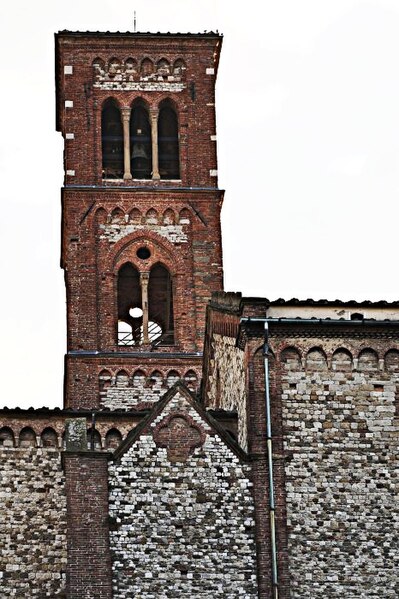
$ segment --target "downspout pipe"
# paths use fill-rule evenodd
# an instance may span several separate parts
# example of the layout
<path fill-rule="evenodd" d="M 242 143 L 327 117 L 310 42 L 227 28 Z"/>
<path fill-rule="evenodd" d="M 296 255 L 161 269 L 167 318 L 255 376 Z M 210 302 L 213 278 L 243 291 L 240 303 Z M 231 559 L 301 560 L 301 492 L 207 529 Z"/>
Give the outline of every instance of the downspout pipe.
<path fill-rule="evenodd" d="M 265 386 L 265 401 L 266 423 L 266 433 L 268 472 L 269 502 L 270 536 L 271 552 L 272 580 L 272 599 L 279 599 L 279 588 L 278 573 L 277 552 L 276 529 L 275 506 L 274 477 L 273 468 L 272 426 L 271 416 L 270 393 L 269 366 L 268 318 L 242 318 L 240 322 L 262 322 L 264 325 L 264 337 L 263 352 L 264 364 Z"/>

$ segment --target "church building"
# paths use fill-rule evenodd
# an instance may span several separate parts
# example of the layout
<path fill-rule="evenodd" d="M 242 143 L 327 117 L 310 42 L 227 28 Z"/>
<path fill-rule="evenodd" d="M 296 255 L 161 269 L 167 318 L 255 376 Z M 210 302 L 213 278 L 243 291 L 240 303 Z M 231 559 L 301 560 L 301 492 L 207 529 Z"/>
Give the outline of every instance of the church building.
<path fill-rule="evenodd" d="M 223 37 L 215 32 L 195 34 L 63 32 L 55 34 L 56 128 L 64 139 L 61 262 L 65 277 L 67 304 L 67 345 L 62 409 L 0 408 L 0 598 L 63 599 L 285 599 L 397 598 L 398 547 L 399 303 L 251 298 L 224 291 L 220 215 L 225 191 L 219 189 L 216 144 L 215 88 Z"/>

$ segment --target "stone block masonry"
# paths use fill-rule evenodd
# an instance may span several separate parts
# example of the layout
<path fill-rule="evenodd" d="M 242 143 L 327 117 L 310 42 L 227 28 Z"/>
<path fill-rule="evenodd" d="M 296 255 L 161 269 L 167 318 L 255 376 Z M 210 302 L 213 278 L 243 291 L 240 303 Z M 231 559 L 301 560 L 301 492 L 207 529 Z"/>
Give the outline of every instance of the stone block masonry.
<path fill-rule="evenodd" d="M 113 599 L 139 596 L 144 599 L 157 598 L 229 597 L 255 599 L 257 595 L 256 574 L 256 555 L 254 533 L 254 508 L 249 469 L 215 432 L 183 395 L 178 393 L 137 439 L 133 445 L 109 468 L 111 530 L 110 534 L 113 565 Z"/>
<path fill-rule="evenodd" d="M 2 448 L 0 450 L 0 469 L 1 473 L 0 504 L 0 599 L 38 599 L 64 597 L 66 562 L 66 508 L 65 483 L 61 465 L 60 452 L 53 448 Z"/>
<path fill-rule="evenodd" d="M 398 485 L 398 422 L 396 409 L 399 378 L 399 353 L 389 340 L 368 340 L 368 346 L 354 339 L 288 338 L 283 341 L 286 348 L 280 355 L 282 416 L 284 437 L 287 516 L 288 546 L 290 558 L 291 594 L 293 599 L 308 597 L 314 599 L 347 597 L 353 599 L 360 597 L 392 599 L 398 597 L 398 580 L 397 529 L 399 518 L 397 497 Z"/>

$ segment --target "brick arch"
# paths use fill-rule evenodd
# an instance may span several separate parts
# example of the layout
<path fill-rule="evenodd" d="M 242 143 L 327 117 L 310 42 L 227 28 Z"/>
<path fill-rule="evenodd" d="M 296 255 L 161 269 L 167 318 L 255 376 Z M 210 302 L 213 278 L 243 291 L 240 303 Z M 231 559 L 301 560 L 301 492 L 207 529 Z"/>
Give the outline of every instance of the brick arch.
<path fill-rule="evenodd" d="M 100 110 L 100 114 L 101 113 L 106 103 L 109 102 L 113 101 L 120 111 L 123 105 L 123 104 L 118 94 L 111 94 L 102 100 L 100 106 L 99 105 Z"/>
<path fill-rule="evenodd" d="M 120 219 L 120 222 L 123 223 L 125 222 L 125 211 L 121 208 L 118 206 L 117 206 L 112 210 L 111 215 L 111 220 L 113 221 L 117 221 L 117 219 Z"/>
<path fill-rule="evenodd" d="M 151 62 L 152 67 L 152 71 L 146 74 L 149 75 L 154 74 L 155 68 L 154 61 L 150 58 L 147 56 L 145 56 L 140 62 L 140 75 L 143 75 L 143 65 L 150 65 Z"/>
<path fill-rule="evenodd" d="M 130 99 L 129 100 L 129 105 L 131 109 L 133 109 L 135 104 L 140 103 L 148 112 L 151 108 L 151 103 L 148 101 L 149 100 L 141 95 L 136 95 Z"/>
<path fill-rule="evenodd" d="M 392 372 L 399 373 L 399 350 L 395 348 L 391 348 L 385 353 L 384 360 L 384 365 L 386 370 L 390 372 Z"/>
<path fill-rule="evenodd" d="M 333 370 L 342 371 L 351 371 L 353 367 L 353 356 L 351 352 L 344 346 L 339 346 L 334 352 L 332 356 L 331 365 Z"/>
<path fill-rule="evenodd" d="M 167 267 L 171 274 L 183 274 L 185 270 L 183 260 L 181 256 L 172 243 L 155 232 L 147 230 L 139 230 L 127 235 L 115 243 L 112 254 L 111 253 L 107 267 L 108 270 L 116 272 L 124 262 L 128 261 L 135 265 L 137 264 L 137 260 L 135 250 L 139 248 L 141 244 L 149 243 L 149 245 L 155 246 L 159 253 L 156 257 L 147 261 L 149 267 L 140 270 L 149 270 L 156 262 L 161 262 Z M 133 254 L 129 252 L 129 248 L 133 249 Z"/>
<path fill-rule="evenodd" d="M 168 95 L 167 95 L 158 100 L 158 109 L 160 109 L 164 106 L 168 106 L 172 108 L 175 112 L 178 120 L 178 125 L 179 123 L 179 117 L 180 107 L 176 100 L 170 96 Z"/>
<path fill-rule="evenodd" d="M 376 350 L 368 346 L 361 349 L 358 355 L 358 360 L 357 369 L 360 371 L 366 371 L 373 372 L 378 371 L 379 361 L 379 356 Z"/>
<path fill-rule="evenodd" d="M 327 356 L 324 350 L 319 346 L 312 346 L 308 351 L 306 357 L 306 370 L 314 371 L 318 372 L 327 370 L 328 366 L 327 360 Z"/>
<path fill-rule="evenodd" d="M 94 218 L 95 222 L 97 226 L 102 224 L 106 224 L 108 215 L 106 210 L 102 207 L 100 207 L 95 211 Z"/>

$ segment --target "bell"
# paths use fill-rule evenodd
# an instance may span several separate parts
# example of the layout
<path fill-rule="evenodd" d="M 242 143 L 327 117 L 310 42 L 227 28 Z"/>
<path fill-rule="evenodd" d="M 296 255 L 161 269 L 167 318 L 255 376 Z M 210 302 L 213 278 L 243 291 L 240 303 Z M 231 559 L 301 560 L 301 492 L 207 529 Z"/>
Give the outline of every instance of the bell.
<path fill-rule="evenodd" d="M 145 146 L 143 143 L 135 143 L 133 146 L 132 156 L 133 160 L 135 158 L 143 158 L 148 159 L 148 155 L 146 151 Z"/>

